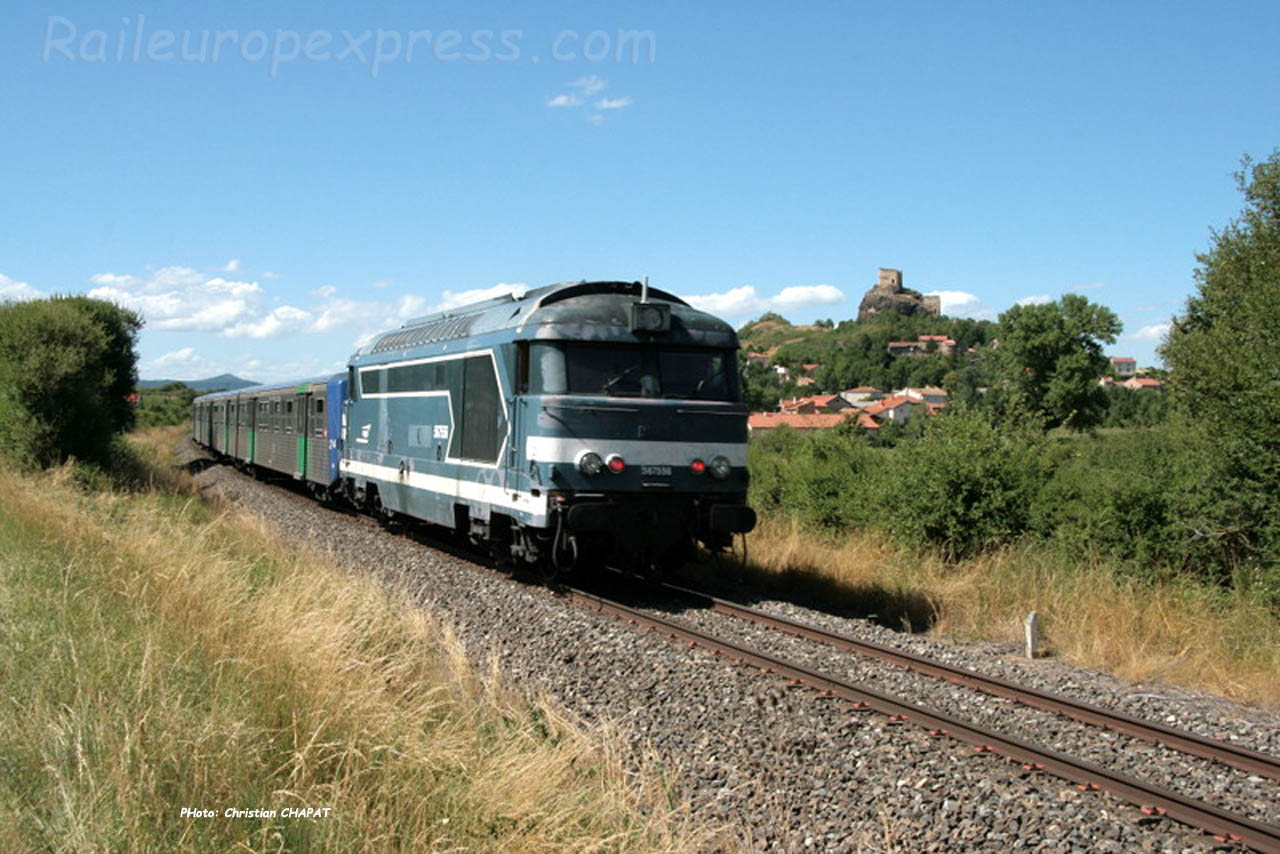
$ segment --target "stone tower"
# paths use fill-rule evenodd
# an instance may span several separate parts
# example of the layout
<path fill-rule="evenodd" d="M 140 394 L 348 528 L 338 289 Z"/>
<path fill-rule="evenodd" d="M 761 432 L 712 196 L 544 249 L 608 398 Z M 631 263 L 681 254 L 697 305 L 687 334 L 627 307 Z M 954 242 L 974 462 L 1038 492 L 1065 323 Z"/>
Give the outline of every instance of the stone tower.
<path fill-rule="evenodd" d="M 894 311 L 906 315 L 920 314 L 934 316 L 941 315 L 940 297 L 934 296 L 927 296 L 903 286 L 901 270 L 890 268 L 879 268 L 876 284 L 864 295 L 859 308 L 858 319 L 862 320 L 885 311 Z"/>

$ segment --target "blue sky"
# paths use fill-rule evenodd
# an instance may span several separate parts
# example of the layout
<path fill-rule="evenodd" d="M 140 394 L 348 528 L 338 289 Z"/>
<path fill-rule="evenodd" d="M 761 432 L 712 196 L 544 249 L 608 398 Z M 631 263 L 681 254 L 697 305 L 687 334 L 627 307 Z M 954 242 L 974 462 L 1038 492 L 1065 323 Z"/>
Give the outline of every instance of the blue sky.
<path fill-rule="evenodd" d="M 6 3 L 0 38 L 0 167 L 6 212 L 0 234 L 0 299 L 64 292 L 94 293 L 140 309 L 148 321 L 140 345 L 143 377 L 195 378 L 227 371 L 264 381 L 339 367 L 360 340 L 415 315 L 483 293 L 573 279 L 644 277 L 740 324 L 770 308 L 797 322 L 851 317 L 880 265 L 901 268 L 908 287 L 942 293 L 948 314 L 992 317 L 1015 303 L 1078 291 L 1118 312 L 1126 331 L 1110 352 L 1153 364 L 1161 332 L 1193 288 L 1195 256 L 1242 205 L 1232 177 L 1243 154 L 1264 157 L 1280 144 L 1280 3 L 972 3 L 388 3 L 377 9 L 309 3 L 108 3 Z"/>

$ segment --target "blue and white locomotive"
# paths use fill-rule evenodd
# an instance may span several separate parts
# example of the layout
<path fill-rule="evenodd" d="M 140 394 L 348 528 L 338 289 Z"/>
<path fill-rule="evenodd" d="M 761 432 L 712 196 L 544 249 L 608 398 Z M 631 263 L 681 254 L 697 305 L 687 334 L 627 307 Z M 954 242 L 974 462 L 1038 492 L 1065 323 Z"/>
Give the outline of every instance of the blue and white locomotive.
<path fill-rule="evenodd" d="M 660 570 L 690 558 L 698 541 L 714 552 L 728 548 L 734 534 L 752 530 L 756 516 L 746 503 L 746 418 L 737 366 L 738 339 L 730 326 L 668 294 L 636 282 L 579 282 L 551 286 L 429 315 L 379 337 L 351 357 L 347 374 L 321 380 L 198 397 L 194 414 L 195 439 L 219 452 L 309 481 L 318 493 L 340 495 L 389 522 L 415 518 L 453 529 L 488 547 L 498 560 L 529 564 L 551 571 L 602 564 L 641 571 Z M 296 397 L 283 439 L 295 438 L 297 456 L 284 466 L 265 464 L 252 455 L 267 444 L 253 438 L 262 402 L 270 413 L 281 390 Z M 244 420 L 248 429 L 242 442 L 227 444 Z M 340 420 L 332 409 L 341 400 Z"/>

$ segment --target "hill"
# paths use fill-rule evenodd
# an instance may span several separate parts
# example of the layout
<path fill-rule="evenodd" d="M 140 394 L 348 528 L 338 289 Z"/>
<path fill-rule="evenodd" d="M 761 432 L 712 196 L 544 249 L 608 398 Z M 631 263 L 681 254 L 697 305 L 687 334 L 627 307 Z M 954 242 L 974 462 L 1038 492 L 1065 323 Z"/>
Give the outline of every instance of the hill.
<path fill-rule="evenodd" d="M 745 395 L 752 408 L 772 409 L 779 397 L 797 394 L 832 393 L 862 384 L 888 390 L 909 386 L 944 385 L 952 393 L 985 384 L 978 368 L 978 354 L 994 337 L 996 326 L 993 322 L 922 314 L 909 316 L 889 311 L 858 320 L 846 320 L 828 326 L 826 321 L 810 326 L 796 326 L 772 312 L 738 330 L 745 367 Z M 890 342 L 915 342 L 923 335 L 950 338 L 945 349 L 933 342 L 910 355 L 896 355 L 889 347 Z M 801 391 L 794 381 L 803 373 L 814 381 Z M 788 368 L 791 380 L 781 379 L 772 366 Z M 747 357 L 747 352 L 768 356 L 768 364 Z M 804 364 L 818 367 L 802 371 Z"/>
<path fill-rule="evenodd" d="M 179 381 L 166 379 L 152 380 L 139 380 L 137 387 L 141 389 L 157 388 L 179 382 L 196 391 L 205 392 L 220 390 L 236 390 L 260 384 L 255 381 L 247 380 L 228 373 L 205 379 L 190 381 Z"/>

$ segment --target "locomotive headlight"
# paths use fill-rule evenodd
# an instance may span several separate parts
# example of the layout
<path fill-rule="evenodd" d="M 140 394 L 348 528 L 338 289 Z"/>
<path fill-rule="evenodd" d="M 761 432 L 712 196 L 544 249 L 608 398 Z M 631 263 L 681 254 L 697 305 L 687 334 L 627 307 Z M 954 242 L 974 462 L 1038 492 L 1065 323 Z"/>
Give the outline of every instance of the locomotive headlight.
<path fill-rule="evenodd" d="M 625 470 L 626 466 L 624 459 L 620 456 L 615 454 L 609 457 L 606 464 L 609 471 L 613 474 L 620 474 Z"/>
<path fill-rule="evenodd" d="M 581 472 L 589 476 L 594 476 L 600 473 L 603 469 L 605 464 L 601 457 L 595 452 L 586 451 L 579 455 L 577 461 L 577 466 Z"/>
<path fill-rule="evenodd" d="M 709 466 L 712 476 L 718 479 L 723 479 L 729 476 L 732 469 L 732 465 L 729 459 L 723 456 L 716 456 L 710 462 Z"/>

